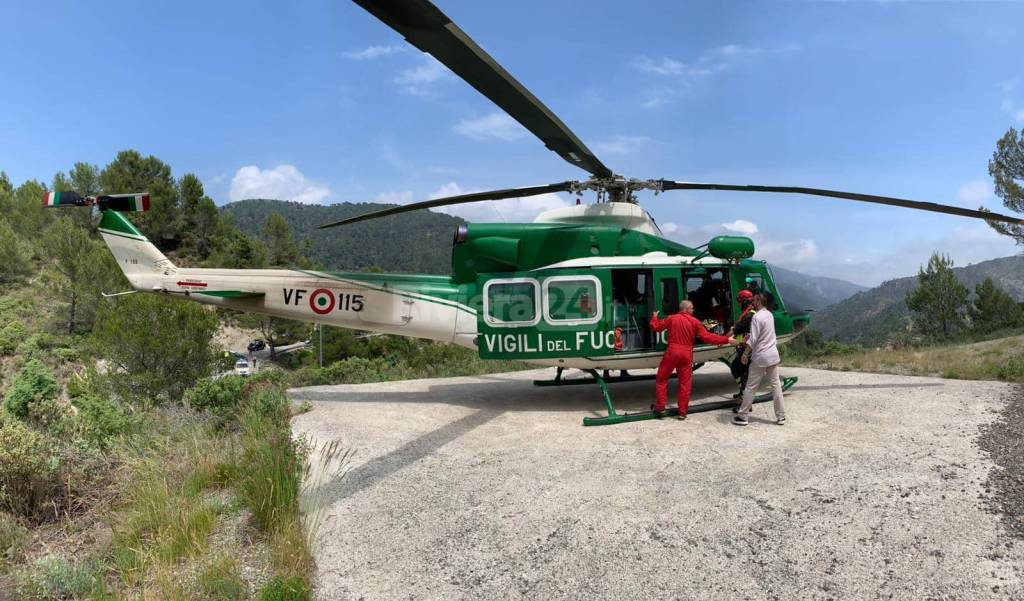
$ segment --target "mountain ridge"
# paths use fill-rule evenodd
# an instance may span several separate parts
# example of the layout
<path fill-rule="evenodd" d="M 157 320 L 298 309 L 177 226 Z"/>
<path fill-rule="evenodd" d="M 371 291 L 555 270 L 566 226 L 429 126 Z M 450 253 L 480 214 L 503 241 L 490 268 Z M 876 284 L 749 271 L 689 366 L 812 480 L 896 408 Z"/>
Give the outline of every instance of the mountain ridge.
<path fill-rule="evenodd" d="M 896 333 L 906 331 L 911 321 L 911 313 L 905 302 L 906 296 L 919 285 L 917 275 L 889 280 L 874 288 L 859 292 L 821 312 L 812 321 L 813 327 L 821 331 L 829 338 L 834 337 L 843 342 L 870 345 L 882 344 Z M 1024 255 L 1015 255 L 981 262 L 961 267 L 954 267 L 953 271 L 959 281 L 967 287 L 973 297 L 974 287 L 988 277 L 1018 302 L 1024 300 Z"/>

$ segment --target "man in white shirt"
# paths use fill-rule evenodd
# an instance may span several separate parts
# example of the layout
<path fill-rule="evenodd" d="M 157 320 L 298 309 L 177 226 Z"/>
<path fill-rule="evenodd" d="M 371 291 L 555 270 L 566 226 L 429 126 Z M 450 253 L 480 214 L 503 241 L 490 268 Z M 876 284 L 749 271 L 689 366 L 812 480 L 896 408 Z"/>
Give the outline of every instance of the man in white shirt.
<path fill-rule="evenodd" d="M 777 347 L 773 313 L 764 307 L 765 301 L 764 294 L 754 294 L 753 302 L 754 314 L 751 320 L 751 331 L 745 342 L 748 348 L 741 360 L 750 363 L 748 379 L 743 394 L 743 401 L 733 421 L 733 425 L 748 426 L 748 415 L 753 402 L 755 392 L 763 380 L 767 379 L 772 387 L 775 417 L 778 425 L 784 425 L 785 421 L 782 386 L 778 373 L 780 357 Z"/>

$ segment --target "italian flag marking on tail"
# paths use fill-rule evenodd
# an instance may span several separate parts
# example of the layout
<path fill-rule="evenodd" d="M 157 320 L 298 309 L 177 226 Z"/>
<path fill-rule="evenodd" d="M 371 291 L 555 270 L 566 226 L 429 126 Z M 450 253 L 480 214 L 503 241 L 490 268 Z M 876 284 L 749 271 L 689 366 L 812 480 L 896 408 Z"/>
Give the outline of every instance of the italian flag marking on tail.
<path fill-rule="evenodd" d="M 125 194 L 121 195 L 111 195 L 104 197 L 108 199 L 108 208 L 118 211 L 139 212 L 144 211 L 148 211 L 150 207 L 150 196 L 147 194 Z"/>
<path fill-rule="evenodd" d="M 55 206 L 59 204 L 60 194 L 59 192 L 50 192 L 45 194 L 44 199 L 43 206 Z"/>

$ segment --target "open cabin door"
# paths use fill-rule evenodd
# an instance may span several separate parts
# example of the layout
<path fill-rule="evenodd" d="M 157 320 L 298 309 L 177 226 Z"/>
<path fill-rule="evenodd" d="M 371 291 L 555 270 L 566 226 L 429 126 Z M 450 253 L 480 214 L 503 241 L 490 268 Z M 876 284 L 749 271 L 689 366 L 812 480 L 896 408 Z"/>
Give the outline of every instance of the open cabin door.
<path fill-rule="evenodd" d="M 657 307 L 654 291 L 655 287 L 653 269 L 617 268 L 610 270 L 612 287 L 612 313 L 611 326 L 616 331 L 619 344 L 614 348 L 618 352 L 634 352 L 654 349 L 655 345 L 654 335 L 650 328 L 650 320 Z"/>

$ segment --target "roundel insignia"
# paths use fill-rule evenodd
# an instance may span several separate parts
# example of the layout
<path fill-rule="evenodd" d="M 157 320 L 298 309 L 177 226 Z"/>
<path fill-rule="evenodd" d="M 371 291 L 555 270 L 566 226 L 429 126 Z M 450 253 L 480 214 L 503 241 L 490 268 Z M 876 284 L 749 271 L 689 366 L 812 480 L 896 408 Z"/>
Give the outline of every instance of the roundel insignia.
<path fill-rule="evenodd" d="M 336 301 L 333 293 L 327 289 L 317 289 L 309 296 L 309 303 L 312 310 L 319 315 L 324 315 L 332 311 L 335 307 Z"/>

